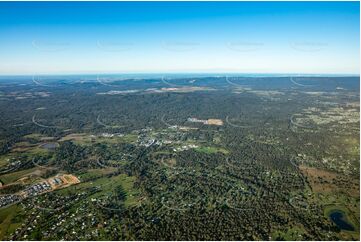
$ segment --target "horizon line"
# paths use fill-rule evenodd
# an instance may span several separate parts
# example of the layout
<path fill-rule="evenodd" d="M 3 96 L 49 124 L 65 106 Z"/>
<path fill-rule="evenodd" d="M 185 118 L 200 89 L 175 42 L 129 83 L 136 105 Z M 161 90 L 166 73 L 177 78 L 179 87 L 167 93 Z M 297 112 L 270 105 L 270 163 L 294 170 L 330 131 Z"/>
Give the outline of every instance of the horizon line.
<path fill-rule="evenodd" d="M 105 75 L 168 75 L 166 74 L 174 75 L 178 75 L 176 74 L 183 75 L 191 74 L 202 75 L 228 75 L 226 74 L 235 75 L 269 75 L 292 76 L 299 76 L 303 75 L 312 76 L 355 76 L 360 76 L 360 73 L 306 73 L 308 72 L 302 73 L 295 73 L 289 72 L 291 73 L 273 72 L 202 72 L 196 71 L 194 72 L 82 72 L 60 73 L 55 73 L 21 74 L 14 73 L 10 74 L 0 74 L 0 77 L 12 77 L 19 76 L 17 77 L 38 76 L 64 76 L 87 75 L 100 75 L 98 76 Z"/>

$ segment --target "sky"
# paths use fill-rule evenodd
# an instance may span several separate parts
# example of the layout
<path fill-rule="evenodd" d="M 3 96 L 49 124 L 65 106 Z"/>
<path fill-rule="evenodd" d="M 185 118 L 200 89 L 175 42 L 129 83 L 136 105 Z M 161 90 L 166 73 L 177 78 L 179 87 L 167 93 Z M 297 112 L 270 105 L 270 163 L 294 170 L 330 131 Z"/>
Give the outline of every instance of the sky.
<path fill-rule="evenodd" d="M 359 74 L 360 58 L 360 23 L 359 2 L 0 2 L 0 75 L 67 74 L 88 73 L 92 74 L 115 73 L 274 73 L 307 74 Z"/>

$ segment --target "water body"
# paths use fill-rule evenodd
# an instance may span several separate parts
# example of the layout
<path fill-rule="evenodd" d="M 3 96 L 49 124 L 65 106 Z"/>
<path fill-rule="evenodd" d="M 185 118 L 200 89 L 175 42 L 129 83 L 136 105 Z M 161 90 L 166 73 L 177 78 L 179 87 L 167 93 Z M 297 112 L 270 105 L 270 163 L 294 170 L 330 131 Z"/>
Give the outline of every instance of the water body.
<path fill-rule="evenodd" d="M 58 143 L 46 143 L 40 146 L 43 148 L 49 150 L 54 150 L 57 146 L 58 148 Z"/>
<path fill-rule="evenodd" d="M 329 216 L 332 221 L 342 230 L 352 231 L 356 231 L 355 230 L 354 226 L 347 221 L 347 218 L 345 213 L 339 210 L 335 210 L 331 212 Z"/>

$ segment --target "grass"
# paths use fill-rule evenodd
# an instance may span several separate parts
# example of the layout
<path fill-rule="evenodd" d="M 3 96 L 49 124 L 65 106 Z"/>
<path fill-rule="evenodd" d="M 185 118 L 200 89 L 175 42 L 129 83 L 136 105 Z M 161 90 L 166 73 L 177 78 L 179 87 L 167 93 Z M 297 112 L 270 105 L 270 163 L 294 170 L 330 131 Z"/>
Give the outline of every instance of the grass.
<path fill-rule="evenodd" d="M 41 134 L 37 133 L 33 133 L 31 134 L 25 135 L 24 138 L 34 139 L 39 140 L 43 137 L 45 137 Z"/>
<path fill-rule="evenodd" d="M 359 206 L 360 205 L 359 200 L 359 189 L 355 189 L 355 187 L 351 186 L 347 187 L 347 185 L 341 184 L 343 185 L 334 184 L 332 189 L 327 190 L 323 189 L 319 189 L 317 192 L 313 187 L 313 192 L 314 196 L 309 197 L 310 201 L 315 203 L 320 204 L 325 207 L 324 214 L 325 217 L 329 217 L 329 211 L 337 209 L 343 211 L 346 213 L 351 223 L 357 228 L 359 228 L 359 217 L 360 213 Z M 329 188 L 329 183 L 324 185 L 321 183 L 317 186 L 328 186 Z M 349 178 L 349 183 L 353 182 L 353 178 Z M 329 178 L 330 183 L 333 180 Z M 356 186 L 360 186 L 356 182 Z M 313 181 L 311 178 L 311 182 Z"/>
<path fill-rule="evenodd" d="M 0 180 L 4 182 L 4 184 L 8 184 L 14 182 L 20 178 L 26 176 L 26 175 L 38 170 L 40 169 L 36 167 L 35 167 L 33 168 L 32 168 L 15 172 L 9 173 L 10 174 L 5 174 L 0 176 Z"/>
<path fill-rule="evenodd" d="M 117 170 L 116 168 L 108 167 L 107 168 L 97 169 L 90 169 L 85 172 L 86 173 L 82 173 L 78 175 L 77 175 L 80 181 L 95 178 L 100 177 L 100 176 L 108 174 Z"/>
<path fill-rule="evenodd" d="M 174 153 L 167 151 L 155 151 L 157 152 L 154 152 L 151 154 L 155 156 L 156 155 L 169 155 Z"/>
<path fill-rule="evenodd" d="M 359 225 L 353 221 L 352 217 L 349 211 L 345 206 L 339 205 L 329 205 L 331 206 L 327 206 L 324 210 L 324 215 L 327 217 L 329 217 L 332 212 L 337 210 L 343 212 L 345 215 L 344 219 L 349 223 L 352 224 L 356 231 L 358 231 Z M 351 232 L 353 231 L 348 231 Z"/>
<path fill-rule="evenodd" d="M 90 134 L 82 133 L 74 133 L 66 136 L 60 139 L 59 141 L 68 141 L 70 140 L 79 145 L 89 145 L 93 143 L 106 143 L 110 144 L 125 143 L 132 143 L 136 141 L 137 141 L 138 136 L 134 134 L 129 134 L 125 135 L 122 137 L 117 136 L 111 137 L 105 137 L 99 136 L 95 137 L 91 137 Z"/>
<path fill-rule="evenodd" d="M 133 143 L 137 141 L 138 137 L 137 135 L 133 134 L 127 134 L 122 137 L 114 136 L 116 137 L 107 138 L 103 137 L 99 138 L 97 138 L 96 142 L 99 143 L 109 143 L 113 144 L 118 143 Z"/>
<path fill-rule="evenodd" d="M 218 133 L 213 139 L 213 142 L 217 144 L 221 143 L 221 137 Z"/>
<path fill-rule="evenodd" d="M 344 206 L 340 205 L 329 205 L 331 206 L 327 206 L 324 211 L 324 215 L 328 217 L 328 219 L 330 215 L 333 211 L 338 210 L 344 213 L 345 214 L 344 219 L 349 223 L 355 228 L 355 231 L 351 231 L 341 230 L 340 235 L 341 240 L 359 240 L 360 236 L 359 232 L 360 228 L 358 223 L 355 222 L 352 215 L 348 209 Z"/>
<path fill-rule="evenodd" d="M 73 133 L 68 135 L 64 137 L 63 137 L 59 140 L 60 142 L 65 141 L 72 141 L 76 144 L 83 145 L 90 144 L 92 139 L 91 139 L 90 135 L 83 133 Z"/>
<path fill-rule="evenodd" d="M 44 156 L 48 154 L 49 154 L 49 150 L 46 149 L 39 146 L 41 144 L 31 144 L 28 142 L 19 142 L 14 145 L 14 146 L 9 153 L 0 156 L 0 167 L 5 166 L 10 162 L 14 160 L 21 160 L 23 156 L 27 155 L 30 156 L 38 155 L 39 156 Z M 28 137 L 32 137 L 33 136 L 37 138 L 38 134 L 33 134 L 31 135 L 26 136 Z"/>
<path fill-rule="evenodd" d="M 335 192 L 333 193 L 316 193 L 316 196 L 312 199 L 315 203 L 320 204 L 325 207 L 324 212 L 324 216 L 330 220 L 329 216 L 332 211 L 337 210 L 344 212 L 347 221 L 355 227 L 355 231 L 341 231 L 338 235 L 341 240 L 359 240 L 359 216 L 360 212 L 359 207 L 359 197 L 352 197 L 347 194 L 343 192 Z"/>
<path fill-rule="evenodd" d="M 360 144 L 358 137 L 348 137 L 343 140 L 343 143 L 346 145 L 347 149 L 346 148 L 347 153 L 348 153 L 353 156 L 358 157 L 360 153 L 360 148 L 359 150 Z"/>
<path fill-rule="evenodd" d="M 0 158 L 0 167 L 5 166 L 11 161 L 11 159 L 15 158 L 16 156 L 16 154 L 14 153 L 7 153 L 9 154 L 1 155 Z"/>
<path fill-rule="evenodd" d="M 21 207 L 16 204 L 13 205 L 2 209 L 0 209 L 0 240 L 4 240 L 4 237 L 9 234 L 13 233 L 21 224 L 20 222 L 13 222 L 13 220 L 16 216 L 21 211 Z"/>
<path fill-rule="evenodd" d="M 49 152 L 50 151 L 44 148 L 38 147 L 40 146 L 36 146 L 34 147 L 30 147 L 18 148 L 14 148 L 16 149 L 10 152 L 17 154 L 15 153 L 26 153 L 28 155 L 35 155 L 44 156 L 48 154 Z"/>
<path fill-rule="evenodd" d="M 303 236 L 302 236 L 305 232 L 303 228 L 296 226 L 293 227 L 283 231 L 279 231 L 279 230 L 272 233 L 272 240 L 281 239 L 287 241 L 303 240 Z"/>
<path fill-rule="evenodd" d="M 2 158 L 0 158 L 0 166 L 4 161 L 1 160 L 12 158 L 16 158 L 17 156 L 32 155 L 36 155 L 43 156 L 48 154 L 49 152 L 50 151 L 46 149 L 41 147 L 40 146 L 41 143 L 35 144 L 30 144 L 29 142 L 23 141 L 25 142 L 19 142 L 14 145 L 11 150 L 10 153 Z"/>
<path fill-rule="evenodd" d="M 220 153 L 227 154 L 230 152 L 223 148 L 213 147 L 199 147 L 194 149 L 196 150 L 196 151 L 209 154 L 212 154 L 220 152 Z"/>
<path fill-rule="evenodd" d="M 138 137 L 137 135 L 133 134 L 128 134 L 122 137 L 120 137 L 121 140 L 128 143 L 132 143 L 137 141 Z"/>
<path fill-rule="evenodd" d="M 125 201 L 125 207 L 130 206 L 138 204 L 137 198 L 138 198 L 139 191 L 134 188 L 134 183 L 137 177 L 132 176 L 128 176 L 125 174 L 122 174 L 115 176 L 108 178 L 109 177 L 104 177 L 97 179 L 94 181 L 81 183 L 73 186 L 62 189 L 56 192 L 62 194 L 79 193 L 88 189 L 88 188 L 100 186 L 102 189 L 98 192 L 89 197 L 89 199 L 94 198 L 99 198 L 107 194 L 115 189 L 116 187 L 120 185 L 126 193 L 127 197 Z M 88 176 L 94 175 L 95 170 L 93 170 Z"/>

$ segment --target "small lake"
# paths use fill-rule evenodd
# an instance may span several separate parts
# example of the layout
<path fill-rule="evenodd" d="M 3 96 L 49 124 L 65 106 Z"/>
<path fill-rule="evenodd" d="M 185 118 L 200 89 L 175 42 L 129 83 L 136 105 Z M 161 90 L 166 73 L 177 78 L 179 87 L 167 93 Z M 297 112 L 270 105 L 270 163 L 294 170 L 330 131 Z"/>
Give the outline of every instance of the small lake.
<path fill-rule="evenodd" d="M 348 222 L 346 214 L 342 211 L 339 210 L 335 210 L 331 212 L 329 216 L 332 221 L 342 230 L 352 231 L 356 231 L 355 230 L 354 226 L 350 223 Z"/>
<path fill-rule="evenodd" d="M 59 146 L 58 143 L 44 143 L 46 144 L 42 144 L 41 147 L 42 148 L 49 150 L 53 150 Z"/>

